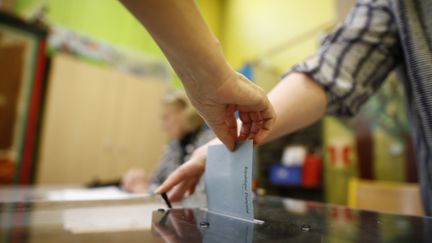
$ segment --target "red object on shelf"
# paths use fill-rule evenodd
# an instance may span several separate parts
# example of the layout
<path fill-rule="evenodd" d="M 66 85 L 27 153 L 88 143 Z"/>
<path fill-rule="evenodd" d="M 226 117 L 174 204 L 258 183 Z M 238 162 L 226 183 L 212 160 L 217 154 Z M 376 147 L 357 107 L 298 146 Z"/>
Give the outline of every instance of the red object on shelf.
<path fill-rule="evenodd" d="M 321 183 L 321 158 L 318 156 L 314 154 L 308 154 L 305 159 L 303 167 L 302 184 L 305 187 L 311 188 L 315 187 L 319 187 Z"/>

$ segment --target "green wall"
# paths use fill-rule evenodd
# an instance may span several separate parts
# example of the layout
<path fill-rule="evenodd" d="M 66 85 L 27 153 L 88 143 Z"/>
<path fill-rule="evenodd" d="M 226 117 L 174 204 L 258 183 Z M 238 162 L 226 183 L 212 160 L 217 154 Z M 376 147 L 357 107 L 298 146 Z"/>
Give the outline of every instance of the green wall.
<path fill-rule="evenodd" d="M 204 17 L 212 30 L 221 41 L 228 61 L 236 68 L 264 52 L 285 41 L 293 38 L 315 27 L 334 20 L 334 0 L 308 0 L 298 1 L 276 0 L 196 0 Z M 113 44 L 125 47 L 165 60 L 163 54 L 147 32 L 121 4 L 118 0 L 16 0 L 16 13 L 26 15 L 39 5 L 46 2 L 48 9 L 47 19 L 50 23 L 59 24 L 77 31 Z M 314 52 L 318 44 L 317 36 L 313 36 L 292 49 L 282 52 L 274 57 L 269 61 L 281 72 L 288 70 L 292 65 Z M 179 87 L 181 83 L 174 77 L 174 86 Z"/>
<path fill-rule="evenodd" d="M 117 45 L 134 49 L 156 57 L 164 58 L 162 53 L 150 36 L 139 23 L 121 4 L 118 0 L 16 0 L 15 11 L 21 15 L 28 15 L 38 6 L 46 2 L 48 9 L 47 20 L 51 23 L 62 25 L 71 29 L 108 42 Z M 217 35 L 219 32 L 219 24 L 220 0 L 201 0 L 198 3 L 204 16 L 212 29 Z"/>
<path fill-rule="evenodd" d="M 234 67 L 238 67 L 242 65 L 246 62 L 279 45 L 317 27 L 327 23 L 331 23 L 335 21 L 335 11 L 334 0 L 304 0 L 300 1 L 278 0 L 228 0 L 225 5 L 222 42 L 224 45 L 225 53 L 228 59 Z M 314 35 L 309 38 L 303 40 L 301 44 L 290 49 L 286 49 L 282 51 L 268 60 L 271 64 L 282 72 L 287 70 L 294 64 L 302 60 L 313 53 L 316 49 L 318 45 L 318 35 Z"/>

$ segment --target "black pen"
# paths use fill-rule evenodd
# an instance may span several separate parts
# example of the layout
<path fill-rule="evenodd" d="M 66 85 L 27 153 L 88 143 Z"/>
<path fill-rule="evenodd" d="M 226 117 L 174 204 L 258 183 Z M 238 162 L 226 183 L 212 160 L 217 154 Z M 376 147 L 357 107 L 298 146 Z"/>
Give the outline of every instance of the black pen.
<path fill-rule="evenodd" d="M 172 209 L 170 208 L 172 208 L 171 202 L 170 204 L 169 198 L 168 198 L 166 193 L 161 193 L 161 195 L 166 204 L 167 204 L 168 208 Z"/>

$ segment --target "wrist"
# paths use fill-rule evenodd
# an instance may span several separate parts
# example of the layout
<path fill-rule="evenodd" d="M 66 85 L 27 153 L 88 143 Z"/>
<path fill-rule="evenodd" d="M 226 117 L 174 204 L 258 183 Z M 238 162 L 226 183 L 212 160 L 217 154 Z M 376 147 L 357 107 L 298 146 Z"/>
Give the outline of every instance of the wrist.
<path fill-rule="evenodd" d="M 224 57 L 222 48 L 216 38 L 214 41 L 209 41 L 214 43 L 201 48 L 189 48 L 188 53 L 183 55 L 179 53 L 171 53 L 168 57 L 174 69 L 184 85 L 186 89 L 195 89 L 199 87 L 203 89 L 213 90 L 219 87 L 227 80 L 235 78 L 237 74 Z"/>
<path fill-rule="evenodd" d="M 204 160 L 205 162 L 207 151 L 207 145 L 207 144 L 200 147 L 193 152 L 192 157 L 193 158 L 199 161 L 200 161 Z"/>
<path fill-rule="evenodd" d="M 237 77 L 237 73 L 232 69 L 228 63 L 216 63 L 211 67 L 200 67 L 203 65 L 195 65 L 191 68 L 186 71 L 179 73 L 179 77 L 182 81 L 186 89 L 193 91 L 211 91 L 207 94 L 212 94 L 216 90 L 217 90 L 226 83 L 231 81 Z"/>

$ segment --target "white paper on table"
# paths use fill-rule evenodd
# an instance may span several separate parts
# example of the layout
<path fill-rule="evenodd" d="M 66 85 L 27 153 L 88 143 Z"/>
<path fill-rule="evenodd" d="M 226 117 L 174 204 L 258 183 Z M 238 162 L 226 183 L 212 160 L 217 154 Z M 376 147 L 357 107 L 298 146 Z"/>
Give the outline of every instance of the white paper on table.
<path fill-rule="evenodd" d="M 106 232 L 120 231 L 143 230 L 147 230 L 151 229 L 152 219 L 152 211 L 165 207 L 160 203 L 152 203 L 152 204 L 118 206 L 93 207 L 69 209 L 63 210 L 63 225 L 64 229 L 72 232 L 73 233 L 83 233 Z"/>
<path fill-rule="evenodd" d="M 46 200 L 53 201 L 79 201 L 86 200 L 84 201 L 97 200 L 115 200 L 136 198 L 149 196 L 149 193 L 129 193 L 125 192 L 114 186 L 109 186 L 111 187 L 91 188 L 64 189 L 60 190 L 47 192 L 46 196 Z"/>

